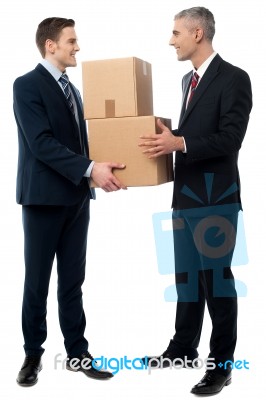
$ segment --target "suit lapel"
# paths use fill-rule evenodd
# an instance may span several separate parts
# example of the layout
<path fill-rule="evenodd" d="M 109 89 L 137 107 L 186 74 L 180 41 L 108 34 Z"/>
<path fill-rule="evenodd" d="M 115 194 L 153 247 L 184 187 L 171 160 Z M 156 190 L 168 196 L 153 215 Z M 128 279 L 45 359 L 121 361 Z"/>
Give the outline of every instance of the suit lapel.
<path fill-rule="evenodd" d="M 65 104 L 70 115 L 74 126 L 74 132 L 76 137 L 79 138 L 78 128 L 76 120 L 74 115 L 70 109 L 69 105 L 65 96 L 63 92 L 58 83 L 50 73 L 40 64 L 38 64 L 36 68 L 41 74 L 44 78 L 45 79 L 49 81 L 49 86 L 56 92 L 59 97 L 64 103 Z M 79 117 L 80 119 L 80 115 L 79 113 Z M 78 109 L 79 111 L 79 106 Z"/>
<path fill-rule="evenodd" d="M 185 75 L 182 81 L 182 90 L 183 94 L 182 101 L 182 106 L 180 115 L 179 126 L 181 122 L 186 110 L 186 106 L 187 98 L 191 81 L 193 71 L 191 71 L 191 72 Z"/>
<path fill-rule="evenodd" d="M 55 91 L 62 101 L 66 104 L 67 108 L 71 113 L 71 114 L 73 117 L 75 119 L 72 112 L 71 111 L 69 105 L 65 96 L 63 92 L 58 83 L 50 73 L 50 72 L 45 69 L 41 64 L 38 64 L 36 68 L 43 76 L 43 77 L 49 81 L 50 88 L 51 86 L 54 91 Z"/>
<path fill-rule="evenodd" d="M 44 67 L 40 64 L 38 64 L 36 68 L 47 81 L 48 79 L 50 87 L 52 87 L 54 91 L 58 94 L 61 99 L 68 107 L 69 108 L 66 98 L 62 90 L 59 85 L 51 74 L 47 71 L 45 67 Z"/>
<path fill-rule="evenodd" d="M 193 110 L 199 100 L 205 93 L 207 89 L 210 84 L 216 77 L 219 73 L 218 68 L 223 59 L 218 55 L 216 55 L 210 64 L 199 83 L 192 99 L 189 103 L 187 108 L 185 108 L 188 91 L 187 86 L 184 85 L 184 87 L 186 90 L 184 97 L 181 114 L 179 124 L 179 129 L 184 122 Z M 187 76 L 186 85 L 188 80 L 188 87 L 191 80 L 192 73 L 188 73 L 184 78 Z M 184 111 L 182 115 L 183 109 Z"/>
<path fill-rule="evenodd" d="M 83 105 L 81 97 L 79 92 L 76 88 L 75 86 L 70 83 L 70 86 L 74 97 L 76 102 L 78 115 L 79 120 L 79 124 L 80 132 L 82 139 L 82 146 L 83 148 L 84 146 L 86 155 L 89 157 L 88 140 L 86 126 L 86 124 L 84 120 L 83 111 Z"/>

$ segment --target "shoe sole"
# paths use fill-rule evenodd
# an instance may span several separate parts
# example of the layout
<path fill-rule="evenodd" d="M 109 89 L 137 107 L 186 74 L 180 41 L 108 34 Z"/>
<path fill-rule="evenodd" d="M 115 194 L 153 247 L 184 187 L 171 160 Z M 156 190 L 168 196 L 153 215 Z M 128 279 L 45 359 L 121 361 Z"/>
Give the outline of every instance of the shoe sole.
<path fill-rule="evenodd" d="M 71 368 L 70 366 L 66 365 L 66 369 L 73 372 L 78 372 L 79 370 L 79 368 L 75 369 Z"/>
<path fill-rule="evenodd" d="M 22 387 L 30 387 L 35 385 L 38 381 L 38 380 L 37 378 L 35 382 L 34 380 L 34 382 L 29 384 L 25 383 L 19 383 L 16 379 L 17 384 Z"/>
<path fill-rule="evenodd" d="M 232 382 L 232 378 L 229 378 L 221 388 L 219 391 L 213 392 L 205 392 L 201 393 L 193 392 L 191 389 L 191 393 L 197 395 L 201 396 L 210 395 L 214 395 L 220 393 L 225 386 L 229 386 Z"/>
<path fill-rule="evenodd" d="M 67 365 L 66 364 L 66 369 L 73 372 L 82 372 L 88 377 L 92 379 L 99 380 L 108 380 L 112 378 L 114 376 L 107 377 L 105 377 L 103 378 L 104 377 L 98 378 L 94 376 L 88 375 L 87 376 L 86 372 L 81 369 L 77 368 L 79 369 L 74 369 Z"/>

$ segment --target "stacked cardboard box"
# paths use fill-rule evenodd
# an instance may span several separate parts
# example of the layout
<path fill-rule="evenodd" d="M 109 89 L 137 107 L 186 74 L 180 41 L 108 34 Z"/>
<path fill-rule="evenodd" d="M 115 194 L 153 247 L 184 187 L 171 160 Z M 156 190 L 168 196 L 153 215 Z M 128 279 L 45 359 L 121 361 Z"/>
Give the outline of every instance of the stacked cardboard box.
<path fill-rule="evenodd" d="M 136 57 L 83 62 L 83 85 L 84 115 L 88 122 L 88 126 L 90 150 L 90 158 L 98 162 L 108 161 L 119 162 L 126 165 L 125 170 L 113 170 L 114 174 L 127 186 L 143 186 L 156 185 L 174 180 L 173 175 L 172 155 L 165 155 L 155 159 L 149 159 L 143 154 L 141 148 L 137 145 L 140 141 L 139 137 L 143 134 L 159 133 L 156 122 L 157 118 L 153 114 L 152 77 L 150 64 Z M 171 129 L 171 120 L 162 118 L 162 122 Z"/>

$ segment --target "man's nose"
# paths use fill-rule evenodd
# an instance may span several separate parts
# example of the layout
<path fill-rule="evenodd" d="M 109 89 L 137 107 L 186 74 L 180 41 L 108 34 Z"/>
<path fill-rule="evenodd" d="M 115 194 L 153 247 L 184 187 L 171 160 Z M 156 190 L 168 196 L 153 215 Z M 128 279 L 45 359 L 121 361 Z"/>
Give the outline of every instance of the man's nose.
<path fill-rule="evenodd" d="M 172 35 L 169 41 L 169 45 L 172 46 L 176 43 L 175 42 L 173 35 Z"/>

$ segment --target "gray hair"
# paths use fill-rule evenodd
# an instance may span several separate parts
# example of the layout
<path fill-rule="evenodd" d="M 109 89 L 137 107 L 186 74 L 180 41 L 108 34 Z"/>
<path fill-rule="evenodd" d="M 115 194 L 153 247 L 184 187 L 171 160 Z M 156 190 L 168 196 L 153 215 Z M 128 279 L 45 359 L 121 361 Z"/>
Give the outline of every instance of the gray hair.
<path fill-rule="evenodd" d="M 183 18 L 188 22 L 189 22 L 189 30 L 192 30 L 196 28 L 196 25 L 199 25 L 203 30 L 205 34 L 206 39 L 211 42 L 214 36 L 215 32 L 215 22 L 213 14 L 207 9 L 203 7 L 191 7 L 193 8 L 186 9 L 182 11 L 175 15 L 174 20 L 180 19 Z"/>

